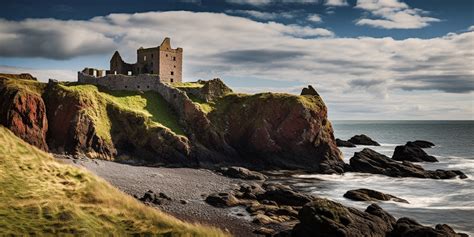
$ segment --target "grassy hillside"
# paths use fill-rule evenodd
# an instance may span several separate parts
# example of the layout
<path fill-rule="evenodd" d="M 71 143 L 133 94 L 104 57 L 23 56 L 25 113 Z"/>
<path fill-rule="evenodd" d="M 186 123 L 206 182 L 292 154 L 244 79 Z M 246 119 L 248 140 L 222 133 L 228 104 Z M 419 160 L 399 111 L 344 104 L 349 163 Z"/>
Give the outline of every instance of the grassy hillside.
<path fill-rule="evenodd" d="M 0 126 L 0 234 L 7 235 L 11 234 L 20 235 L 46 234 L 51 235 L 65 234 L 86 235 L 90 236 L 147 234 L 171 236 L 225 236 L 219 230 L 184 223 L 153 208 L 146 206 L 129 196 L 114 188 L 106 182 L 86 171 L 75 167 L 57 162 L 51 156 L 28 144 L 15 136 L 7 129 Z"/>
<path fill-rule="evenodd" d="M 183 129 L 179 126 L 177 117 L 172 112 L 165 100 L 156 92 L 107 91 L 102 91 L 93 85 L 60 85 L 62 89 L 70 93 L 74 93 L 78 96 L 88 100 L 92 103 L 86 111 L 90 117 L 94 119 L 95 124 L 97 128 L 98 135 L 106 140 L 110 140 L 111 121 L 109 119 L 106 109 L 107 105 L 112 105 L 117 107 L 122 110 L 133 112 L 140 116 L 147 118 L 147 126 L 151 127 L 160 126 L 168 128 L 177 135 L 184 135 Z"/>

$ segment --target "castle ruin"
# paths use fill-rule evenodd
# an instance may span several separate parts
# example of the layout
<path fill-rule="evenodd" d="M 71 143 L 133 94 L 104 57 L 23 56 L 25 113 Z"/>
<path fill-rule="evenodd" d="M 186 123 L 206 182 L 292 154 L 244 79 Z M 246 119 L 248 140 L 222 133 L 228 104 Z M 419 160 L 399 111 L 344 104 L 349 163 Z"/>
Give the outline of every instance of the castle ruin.
<path fill-rule="evenodd" d="M 168 83 L 182 82 L 182 72 L 183 48 L 171 48 L 170 38 L 166 37 L 163 41 L 160 46 L 152 48 L 146 48 L 140 47 L 137 51 L 137 62 L 133 64 L 126 63 L 117 50 L 113 55 L 110 61 L 110 70 L 103 70 L 92 68 L 86 68 L 78 73 L 78 81 L 82 83 L 95 84 L 106 84 L 115 89 L 137 89 L 149 87 L 157 82 Z M 101 83 L 96 82 L 101 81 Z"/>

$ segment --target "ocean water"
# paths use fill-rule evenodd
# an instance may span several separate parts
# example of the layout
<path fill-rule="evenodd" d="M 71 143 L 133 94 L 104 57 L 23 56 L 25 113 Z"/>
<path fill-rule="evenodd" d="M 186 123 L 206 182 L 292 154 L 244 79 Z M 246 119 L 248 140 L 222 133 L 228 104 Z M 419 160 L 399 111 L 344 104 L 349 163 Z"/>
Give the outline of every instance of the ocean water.
<path fill-rule="evenodd" d="M 345 140 L 357 134 L 365 134 L 380 143 L 380 147 L 369 147 L 376 151 L 391 157 L 396 146 L 414 140 L 427 140 L 433 142 L 436 146 L 432 148 L 424 149 L 428 154 L 436 156 L 440 163 L 419 163 L 426 169 L 458 169 L 464 172 L 469 178 L 463 180 L 459 179 L 441 180 L 410 178 L 395 178 L 379 175 L 356 173 L 349 173 L 342 175 L 295 175 L 288 181 L 300 191 L 308 192 L 364 210 L 370 203 L 364 202 L 355 202 L 344 198 L 343 194 L 348 190 L 360 188 L 368 188 L 391 194 L 407 200 L 409 204 L 393 202 L 378 202 L 380 206 L 396 217 L 411 217 L 423 224 L 433 226 L 439 223 L 445 223 L 460 231 L 474 235 L 474 121 L 332 121 L 336 137 Z M 354 148 L 341 148 L 346 163 L 355 153 L 367 146 L 358 146 Z"/>

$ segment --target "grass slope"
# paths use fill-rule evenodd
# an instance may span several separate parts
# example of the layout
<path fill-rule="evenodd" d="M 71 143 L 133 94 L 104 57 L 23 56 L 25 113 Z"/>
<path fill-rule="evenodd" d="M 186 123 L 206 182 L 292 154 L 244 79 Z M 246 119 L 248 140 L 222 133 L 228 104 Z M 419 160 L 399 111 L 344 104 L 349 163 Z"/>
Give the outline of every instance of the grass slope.
<path fill-rule="evenodd" d="M 116 189 L 101 179 L 82 169 L 57 162 L 48 154 L 28 144 L 15 136 L 7 129 L 0 126 L 0 234 L 5 235 L 61 235 L 68 234 L 94 236 L 118 236 L 129 235 L 186 236 L 226 236 L 216 229 L 184 223 L 153 208 L 144 205 L 133 198 Z"/>
<path fill-rule="evenodd" d="M 110 141 L 111 122 L 107 114 L 107 105 L 112 105 L 117 107 L 122 110 L 133 112 L 140 116 L 147 118 L 147 126 L 151 127 L 158 126 L 169 128 L 174 134 L 185 136 L 184 132 L 178 123 L 178 119 L 169 107 L 166 101 L 156 92 L 111 91 L 99 90 L 95 85 L 60 85 L 61 88 L 69 93 L 74 93 L 80 97 L 88 100 L 91 104 L 85 112 L 93 119 L 96 126 L 98 135 L 106 140 Z"/>

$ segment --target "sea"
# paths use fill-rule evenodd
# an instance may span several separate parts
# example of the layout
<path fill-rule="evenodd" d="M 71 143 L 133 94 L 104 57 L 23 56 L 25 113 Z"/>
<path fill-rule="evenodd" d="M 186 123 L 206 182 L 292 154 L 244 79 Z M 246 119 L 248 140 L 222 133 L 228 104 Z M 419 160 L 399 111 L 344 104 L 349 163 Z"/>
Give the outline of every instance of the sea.
<path fill-rule="evenodd" d="M 348 173 L 341 175 L 302 175 L 294 175 L 289 179 L 281 181 L 290 184 L 300 191 L 310 193 L 336 201 L 348 206 L 350 206 L 363 210 L 371 203 L 351 201 L 343 197 L 345 192 L 352 189 L 367 188 L 390 194 L 408 200 L 409 204 L 390 201 L 377 203 L 382 207 L 397 218 L 404 217 L 410 217 L 425 225 L 434 226 L 439 223 L 448 224 L 456 230 L 474 236 L 474 121 L 349 121 L 332 121 L 335 137 L 346 140 L 357 134 L 365 134 L 381 144 L 381 146 L 358 146 L 354 148 L 341 148 L 345 162 L 348 163 L 353 154 L 367 147 L 391 157 L 396 146 L 404 144 L 408 141 L 419 140 L 426 140 L 434 143 L 436 147 L 424 149 L 428 154 L 436 157 L 440 161 L 436 163 L 418 163 L 426 169 L 453 169 L 460 170 L 467 175 L 467 179 L 455 179 L 443 180 L 412 178 L 394 178 L 381 175 L 358 173 Z"/>

